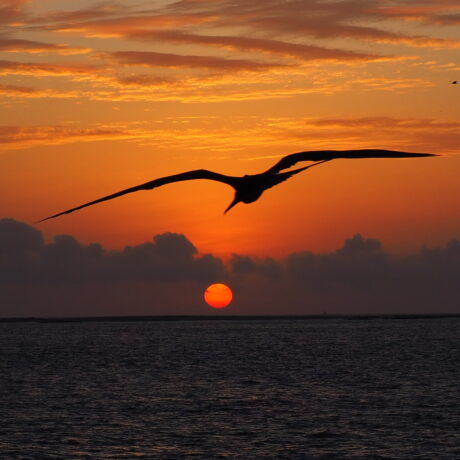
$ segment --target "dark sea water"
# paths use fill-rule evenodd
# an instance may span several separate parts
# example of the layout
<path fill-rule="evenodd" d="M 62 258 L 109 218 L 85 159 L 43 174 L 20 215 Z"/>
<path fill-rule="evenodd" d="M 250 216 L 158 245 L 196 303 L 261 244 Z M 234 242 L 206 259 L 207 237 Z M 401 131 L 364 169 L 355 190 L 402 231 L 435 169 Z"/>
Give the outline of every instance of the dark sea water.
<path fill-rule="evenodd" d="M 435 319 L 374 319 L 360 320 L 334 319 L 215 321 L 97 322 L 63 323 L 0 323 L 0 457 L 6 459 L 141 458 L 342 459 L 460 459 L 460 354 L 460 318 Z"/>

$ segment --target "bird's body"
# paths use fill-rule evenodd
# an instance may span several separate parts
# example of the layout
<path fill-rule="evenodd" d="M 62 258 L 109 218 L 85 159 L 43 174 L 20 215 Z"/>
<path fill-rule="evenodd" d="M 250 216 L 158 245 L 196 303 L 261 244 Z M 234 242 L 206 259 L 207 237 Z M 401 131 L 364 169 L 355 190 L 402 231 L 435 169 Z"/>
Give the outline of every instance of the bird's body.
<path fill-rule="evenodd" d="M 460 82 L 458 81 L 452 81 L 452 84 L 459 84 Z"/>
<path fill-rule="evenodd" d="M 232 187 L 235 191 L 235 198 L 226 209 L 225 213 L 239 202 L 248 203 L 255 202 L 268 189 L 275 186 L 296 174 L 317 165 L 334 159 L 345 158 L 351 159 L 372 158 L 401 158 L 435 156 L 431 154 L 415 153 L 376 149 L 364 149 L 360 150 L 351 150 L 339 151 L 333 150 L 307 151 L 290 154 L 282 158 L 273 166 L 266 171 L 259 174 L 240 176 L 230 176 L 203 169 L 195 170 L 160 178 L 132 187 L 128 188 L 45 218 L 39 221 L 40 222 L 58 217 L 104 201 L 110 200 L 126 194 L 142 190 L 150 190 L 168 184 L 176 182 L 201 179 L 212 180 L 224 183 Z M 314 161 L 314 164 L 293 170 L 280 172 L 293 166 L 300 161 Z"/>

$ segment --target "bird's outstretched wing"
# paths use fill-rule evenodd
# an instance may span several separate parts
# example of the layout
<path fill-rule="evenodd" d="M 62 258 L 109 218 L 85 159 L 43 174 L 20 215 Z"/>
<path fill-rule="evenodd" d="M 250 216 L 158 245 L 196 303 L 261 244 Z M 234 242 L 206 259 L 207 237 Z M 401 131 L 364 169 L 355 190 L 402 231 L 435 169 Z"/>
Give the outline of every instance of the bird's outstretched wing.
<path fill-rule="evenodd" d="M 64 215 L 101 202 L 110 200 L 124 195 L 130 193 L 142 190 L 150 190 L 171 183 L 189 180 L 201 179 L 205 179 L 217 181 L 227 184 L 234 187 L 239 178 L 220 174 L 211 171 L 200 169 L 160 178 L 132 187 L 120 191 L 100 198 L 95 200 L 47 217 L 37 222 L 38 223 Z"/>
<path fill-rule="evenodd" d="M 318 165 L 330 160 L 323 160 L 314 163 L 310 165 L 300 168 L 284 172 L 276 173 L 272 174 L 265 172 L 267 173 L 263 173 L 269 177 L 266 183 L 266 189 L 271 188 L 285 181 L 294 175 Z"/>
<path fill-rule="evenodd" d="M 290 168 L 300 161 L 323 161 L 342 158 L 354 159 L 371 158 L 402 158 L 417 157 L 436 156 L 436 155 L 424 153 L 414 153 L 390 150 L 372 149 L 363 149 L 361 150 L 331 150 L 309 151 L 300 152 L 291 154 L 284 157 L 273 166 L 265 172 L 268 173 L 277 173 L 282 170 Z"/>

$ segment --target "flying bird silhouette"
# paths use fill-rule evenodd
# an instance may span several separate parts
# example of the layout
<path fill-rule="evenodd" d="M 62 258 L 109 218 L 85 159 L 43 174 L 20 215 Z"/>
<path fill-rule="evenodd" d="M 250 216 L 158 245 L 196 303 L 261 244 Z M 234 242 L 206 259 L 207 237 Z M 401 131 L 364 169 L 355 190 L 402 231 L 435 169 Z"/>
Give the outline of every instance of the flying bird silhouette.
<path fill-rule="evenodd" d="M 294 175 L 312 167 L 334 159 L 390 158 L 403 158 L 437 156 L 433 154 L 421 153 L 413 153 L 398 151 L 374 149 L 363 149 L 361 150 L 349 150 L 339 151 L 333 150 L 307 151 L 290 154 L 282 158 L 273 166 L 264 172 L 255 175 L 235 176 L 230 176 L 203 169 L 195 170 L 156 179 L 136 186 L 125 189 L 42 219 L 38 223 L 64 215 L 98 203 L 116 198 L 126 194 L 143 190 L 150 190 L 171 183 L 190 180 L 203 179 L 218 181 L 231 186 L 235 191 L 234 199 L 226 209 L 224 214 L 238 203 L 253 203 L 268 189 L 275 186 L 288 179 Z M 280 172 L 302 161 L 312 161 L 316 163 L 304 167 L 285 172 Z"/>
<path fill-rule="evenodd" d="M 452 81 L 452 84 L 460 84 L 460 82 L 458 81 Z"/>

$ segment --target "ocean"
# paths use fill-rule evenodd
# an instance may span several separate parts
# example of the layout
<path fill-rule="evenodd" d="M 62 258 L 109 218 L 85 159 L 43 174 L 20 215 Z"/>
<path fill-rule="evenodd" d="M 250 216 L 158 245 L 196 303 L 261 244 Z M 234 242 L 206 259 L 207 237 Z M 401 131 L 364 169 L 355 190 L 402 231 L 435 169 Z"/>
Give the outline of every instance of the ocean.
<path fill-rule="evenodd" d="M 301 318 L 200 320 L 41 322 L 0 322 L 0 459 L 113 459 L 136 458 L 173 459 L 191 458 L 204 459 L 426 459 L 435 460 L 460 458 L 460 367 L 459 362 L 460 318 Z"/>

